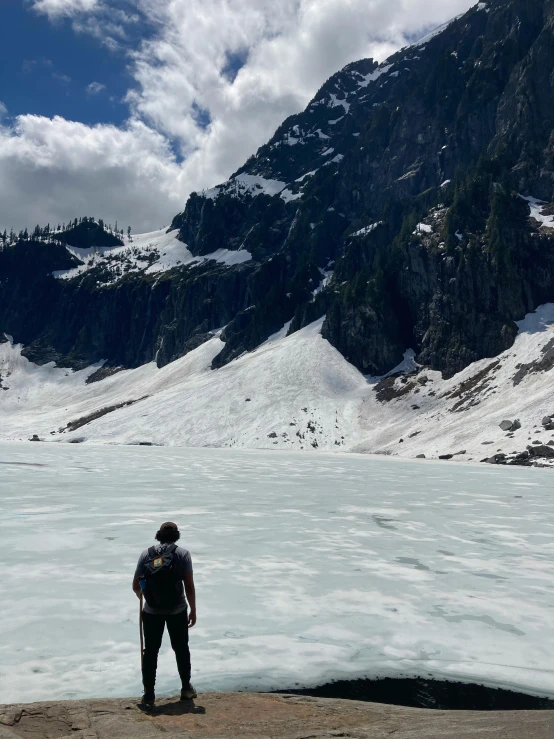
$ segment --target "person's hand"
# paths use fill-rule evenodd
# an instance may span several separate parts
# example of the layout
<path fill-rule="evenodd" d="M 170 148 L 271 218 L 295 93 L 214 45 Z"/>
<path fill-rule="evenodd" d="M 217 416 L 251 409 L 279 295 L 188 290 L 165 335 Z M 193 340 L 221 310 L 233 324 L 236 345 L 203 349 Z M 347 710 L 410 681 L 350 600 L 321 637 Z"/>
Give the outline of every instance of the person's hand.
<path fill-rule="evenodd" d="M 197 619 L 196 612 L 196 608 L 192 609 L 191 608 L 188 619 L 188 624 L 189 628 L 192 628 L 196 623 Z"/>

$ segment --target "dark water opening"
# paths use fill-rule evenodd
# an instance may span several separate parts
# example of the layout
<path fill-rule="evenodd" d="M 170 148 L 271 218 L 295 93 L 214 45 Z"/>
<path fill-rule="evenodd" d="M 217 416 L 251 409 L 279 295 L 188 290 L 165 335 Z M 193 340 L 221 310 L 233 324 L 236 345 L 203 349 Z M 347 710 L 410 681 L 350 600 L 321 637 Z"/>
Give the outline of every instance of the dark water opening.
<path fill-rule="evenodd" d="M 294 689 L 280 692 L 317 697 L 346 699 L 420 708 L 443 710 L 475 710 L 479 711 L 506 710 L 554 710 L 554 700 L 498 688 L 492 688 L 480 685 L 420 678 L 384 678 L 375 680 L 365 679 L 332 682 L 312 689 Z"/>

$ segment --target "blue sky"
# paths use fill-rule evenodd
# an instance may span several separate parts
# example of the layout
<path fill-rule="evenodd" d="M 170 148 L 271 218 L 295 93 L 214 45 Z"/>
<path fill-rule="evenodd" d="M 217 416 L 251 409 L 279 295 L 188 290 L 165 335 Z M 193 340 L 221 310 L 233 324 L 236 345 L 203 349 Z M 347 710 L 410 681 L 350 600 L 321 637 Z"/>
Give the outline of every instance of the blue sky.
<path fill-rule="evenodd" d="M 0 26 L 3 30 L 0 71 L 0 228 L 22 228 L 91 214 L 111 222 L 130 223 L 135 232 L 160 228 L 182 210 L 190 193 L 222 182 L 267 140 L 286 117 L 301 110 L 328 77 L 349 62 L 368 56 L 381 60 L 412 39 L 472 6 L 474 0 L 0 0 Z"/>
<path fill-rule="evenodd" d="M 121 103 L 133 81 L 127 70 L 128 61 L 123 51 L 110 51 L 86 33 L 75 33 L 68 18 L 51 23 L 46 16 L 33 12 L 20 0 L 3 0 L 0 4 L 0 27 L 11 31 L 2 35 L 2 63 L 0 67 L 0 97 L 12 116 L 32 113 L 49 117 L 56 115 L 90 124 L 99 123 L 113 123 L 119 126 L 128 116 L 127 106 Z M 105 87 L 92 94 L 97 87 L 86 89 L 94 82 Z"/>

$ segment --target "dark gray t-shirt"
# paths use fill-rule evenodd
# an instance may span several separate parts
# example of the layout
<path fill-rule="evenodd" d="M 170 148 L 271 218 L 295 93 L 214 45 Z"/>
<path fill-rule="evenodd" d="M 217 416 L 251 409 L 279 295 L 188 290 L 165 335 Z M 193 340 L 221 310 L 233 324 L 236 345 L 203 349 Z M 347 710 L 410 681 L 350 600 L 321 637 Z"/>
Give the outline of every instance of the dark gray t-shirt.
<path fill-rule="evenodd" d="M 188 550 L 178 546 L 174 553 L 175 564 L 177 568 L 177 572 L 183 581 L 187 574 L 193 571 L 191 556 Z M 184 591 L 183 583 L 181 581 L 181 598 L 177 606 L 170 610 L 155 609 L 151 607 L 144 601 L 143 609 L 145 613 L 163 615 L 175 615 L 187 609 L 187 603 Z M 135 575 L 139 580 L 145 575 L 143 566 L 148 557 L 148 549 L 143 551 L 139 558 L 136 570 Z M 157 544 L 156 549 L 157 553 L 162 554 L 171 544 Z"/>

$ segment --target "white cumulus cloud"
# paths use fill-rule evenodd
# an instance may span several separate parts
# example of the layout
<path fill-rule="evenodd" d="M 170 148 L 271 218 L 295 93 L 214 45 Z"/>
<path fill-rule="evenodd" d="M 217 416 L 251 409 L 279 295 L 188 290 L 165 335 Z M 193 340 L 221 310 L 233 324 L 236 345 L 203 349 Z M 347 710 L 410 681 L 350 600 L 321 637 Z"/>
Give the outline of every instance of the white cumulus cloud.
<path fill-rule="evenodd" d="M 369 55 L 381 60 L 405 43 L 407 38 L 443 22 L 472 6 L 472 0 L 134 0 L 132 14 L 127 0 L 34 0 L 34 9 L 52 18 L 70 17 L 76 30 L 111 39 L 107 44 L 119 48 L 125 44 L 125 29 L 138 22 L 147 23 L 149 31 L 138 48 L 127 48 L 133 84 L 126 97 L 130 115 L 125 127 L 91 126 L 35 116 L 20 116 L 13 127 L 0 129 L 0 225 L 20 227 L 87 214 L 131 224 L 135 231 L 158 227 L 183 207 L 189 192 L 222 182 L 268 139 L 285 117 L 301 110 L 329 76 L 349 62 Z M 109 32 L 116 17 L 120 33 Z"/>
<path fill-rule="evenodd" d="M 181 172 L 164 137 L 139 121 L 132 121 L 125 129 L 107 125 L 89 126 L 57 117 L 51 120 L 44 117 L 28 115 L 19 117 L 13 128 L 0 127 L 0 221 L 6 228 L 66 221 L 78 214 L 103 217 L 108 221 L 161 228 L 181 206 L 186 190 L 180 186 Z"/>

